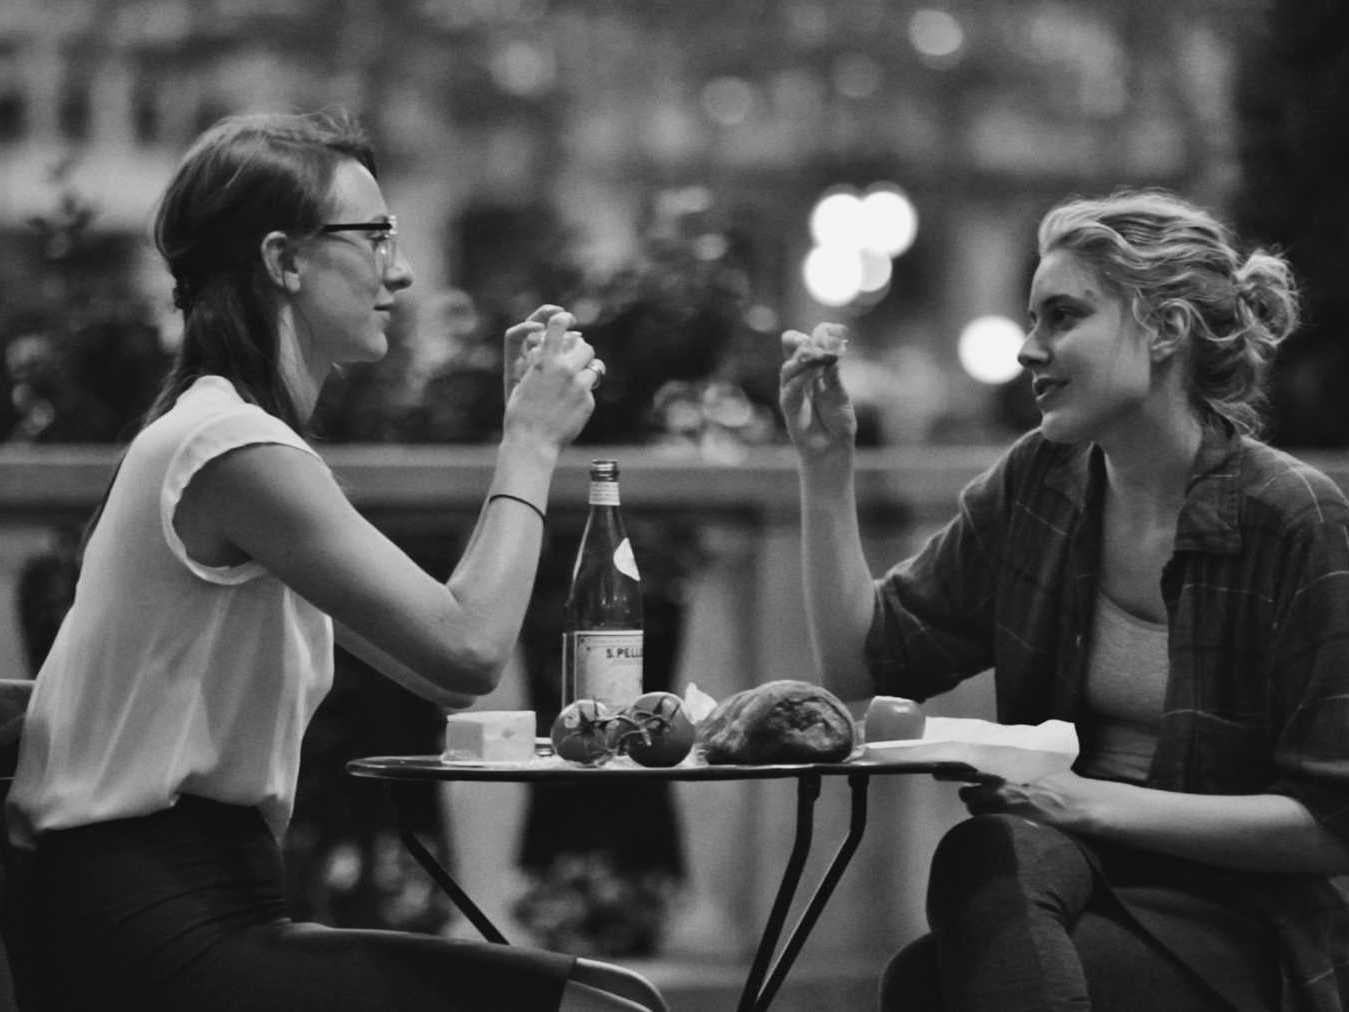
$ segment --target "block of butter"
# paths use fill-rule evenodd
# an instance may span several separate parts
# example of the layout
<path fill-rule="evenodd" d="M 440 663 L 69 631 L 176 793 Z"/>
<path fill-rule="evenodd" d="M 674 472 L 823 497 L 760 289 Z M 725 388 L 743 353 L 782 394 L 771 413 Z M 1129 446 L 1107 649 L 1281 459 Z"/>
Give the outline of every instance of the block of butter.
<path fill-rule="evenodd" d="M 535 731 L 536 726 L 534 711 L 486 711 L 455 713 L 447 716 L 445 746 L 442 761 L 524 762 L 534 759 Z"/>

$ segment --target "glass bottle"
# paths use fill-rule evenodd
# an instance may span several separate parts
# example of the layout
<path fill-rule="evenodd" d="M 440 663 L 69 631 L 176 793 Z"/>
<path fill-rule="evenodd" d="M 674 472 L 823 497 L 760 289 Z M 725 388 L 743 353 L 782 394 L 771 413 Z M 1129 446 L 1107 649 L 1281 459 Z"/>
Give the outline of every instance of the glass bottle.
<path fill-rule="evenodd" d="M 643 615 L 640 577 L 620 511 L 617 461 L 597 459 L 590 465 L 589 514 L 581 540 L 564 609 L 562 683 L 562 706 L 580 698 L 597 699 L 616 709 L 632 703 L 642 692 Z"/>

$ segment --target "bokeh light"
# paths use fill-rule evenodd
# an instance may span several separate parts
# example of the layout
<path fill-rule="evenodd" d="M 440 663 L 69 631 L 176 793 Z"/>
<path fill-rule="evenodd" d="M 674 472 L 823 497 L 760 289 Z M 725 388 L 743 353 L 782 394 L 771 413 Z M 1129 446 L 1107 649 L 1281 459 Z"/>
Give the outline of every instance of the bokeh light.
<path fill-rule="evenodd" d="M 693 243 L 693 251 L 696 258 L 703 261 L 717 261 L 726 255 L 729 249 L 729 243 L 726 237 L 718 233 L 706 233 L 697 237 Z"/>
<path fill-rule="evenodd" d="M 810 216 L 809 224 L 811 235 L 819 246 L 832 246 L 855 247 L 864 228 L 862 203 L 858 195 L 852 189 L 838 188 L 827 193 L 816 204 Z"/>
<path fill-rule="evenodd" d="M 965 33 L 959 21 L 947 11 L 931 8 L 916 10 L 909 21 L 908 31 L 910 42 L 918 53 L 929 60 L 941 64 L 950 64 L 958 58 L 965 43 Z"/>
<path fill-rule="evenodd" d="M 916 208 L 904 192 L 891 184 L 878 184 L 870 188 L 860 202 L 861 222 L 863 234 L 862 244 L 864 248 L 883 253 L 892 258 L 901 255 L 911 247 L 917 235 L 918 219 Z"/>
<path fill-rule="evenodd" d="M 856 248 L 843 245 L 821 245 L 812 249 L 805 258 L 802 269 L 803 280 L 812 297 L 822 305 L 834 307 L 843 306 L 853 301 L 862 289 L 863 273 L 863 262 Z"/>
<path fill-rule="evenodd" d="M 744 122 L 749 116 L 755 104 L 755 93 L 753 87 L 741 78 L 728 76 L 714 79 L 704 87 L 701 97 L 703 107 L 710 119 L 723 126 L 735 126 Z"/>
<path fill-rule="evenodd" d="M 893 270 L 890 257 L 873 249 L 863 248 L 858 251 L 861 268 L 861 275 L 859 281 L 859 293 L 873 294 L 883 292 L 889 284 Z"/>
<path fill-rule="evenodd" d="M 986 315 L 971 320 L 961 332 L 956 352 L 961 365 L 970 376 L 978 382 L 995 385 L 1007 382 L 1015 378 L 1022 371 L 1016 357 L 1025 339 L 1022 327 L 1010 318 L 998 315 Z"/>
<path fill-rule="evenodd" d="M 809 216 L 809 230 L 816 244 L 803 263 L 803 276 L 811 296 L 826 306 L 841 306 L 857 301 L 863 306 L 873 305 L 887 294 L 893 271 L 892 260 L 910 249 L 918 232 L 917 210 L 902 189 L 893 183 L 881 182 L 868 187 L 863 195 L 850 185 L 830 188 L 816 203 Z"/>
<path fill-rule="evenodd" d="M 881 66 L 871 57 L 862 53 L 849 53 L 841 56 L 835 61 L 833 71 L 834 85 L 840 94 L 853 99 L 864 99 L 876 95 L 882 87 L 884 75 Z"/>
<path fill-rule="evenodd" d="M 775 331 L 779 325 L 779 317 L 776 311 L 770 306 L 760 303 L 749 307 L 744 314 L 745 323 L 753 330 L 766 333 Z"/>
<path fill-rule="evenodd" d="M 551 54 L 526 41 L 514 40 L 505 44 L 493 55 L 490 66 L 492 75 L 497 84 L 506 92 L 524 97 L 536 97 L 548 91 L 555 82 L 557 68 Z"/>

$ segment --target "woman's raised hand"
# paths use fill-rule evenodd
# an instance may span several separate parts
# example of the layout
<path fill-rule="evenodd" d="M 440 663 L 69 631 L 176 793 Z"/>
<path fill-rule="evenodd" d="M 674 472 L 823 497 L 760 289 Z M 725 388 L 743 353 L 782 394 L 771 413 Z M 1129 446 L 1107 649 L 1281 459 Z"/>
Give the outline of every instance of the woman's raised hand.
<path fill-rule="evenodd" d="M 524 322 L 507 330 L 505 368 L 507 398 L 503 430 L 513 436 L 537 439 L 560 448 L 570 443 L 585 425 L 594 409 L 593 388 L 598 384 L 603 368 L 592 348 L 572 326 L 575 318 L 556 306 L 547 305 L 539 308 Z"/>
<path fill-rule="evenodd" d="M 784 361 L 780 371 L 780 403 L 789 436 L 802 455 L 817 456 L 853 445 L 857 430 L 855 411 L 839 376 L 839 358 L 847 346 L 847 329 L 840 324 L 822 323 L 809 335 L 791 329 L 782 334 Z"/>
<path fill-rule="evenodd" d="M 530 364 L 530 356 L 541 343 L 545 326 L 550 317 L 564 311 L 560 306 L 545 304 L 534 311 L 526 320 L 507 329 L 504 336 L 502 361 L 503 365 L 504 403 L 508 403 L 515 386 L 523 377 Z"/>

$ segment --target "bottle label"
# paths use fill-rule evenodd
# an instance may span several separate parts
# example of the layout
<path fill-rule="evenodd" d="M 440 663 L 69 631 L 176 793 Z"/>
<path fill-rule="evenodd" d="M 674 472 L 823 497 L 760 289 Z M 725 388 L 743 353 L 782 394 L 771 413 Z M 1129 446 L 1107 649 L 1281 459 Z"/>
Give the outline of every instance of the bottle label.
<path fill-rule="evenodd" d="M 621 573 L 636 581 L 640 581 L 640 576 L 629 539 L 625 537 L 615 550 L 612 558 L 615 568 Z"/>
<path fill-rule="evenodd" d="M 634 702 L 642 693 L 642 669 L 643 631 L 637 629 L 582 631 L 573 633 L 576 697 L 598 699 L 613 708 L 622 708 Z"/>
<path fill-rule="evenodd" d="M 591 481 L 589 488 L 588 504 L 592 506 L 616 506 L 620 505 L 618 482 L 610 481 Z"/>

